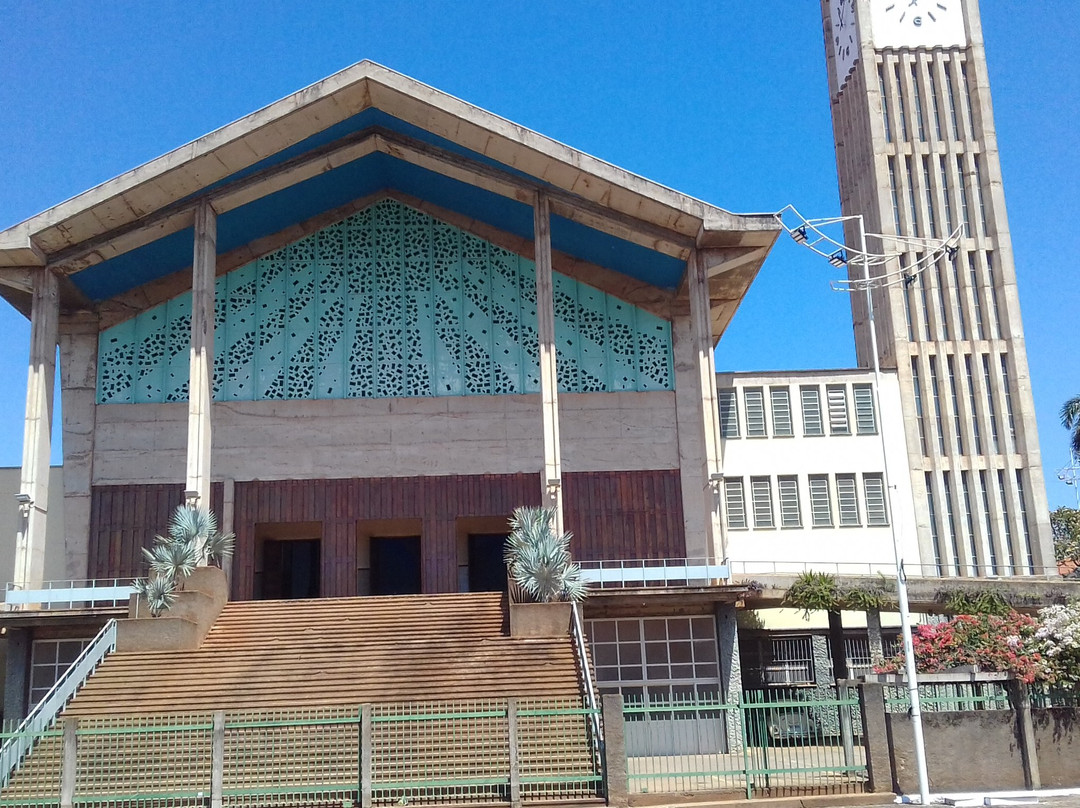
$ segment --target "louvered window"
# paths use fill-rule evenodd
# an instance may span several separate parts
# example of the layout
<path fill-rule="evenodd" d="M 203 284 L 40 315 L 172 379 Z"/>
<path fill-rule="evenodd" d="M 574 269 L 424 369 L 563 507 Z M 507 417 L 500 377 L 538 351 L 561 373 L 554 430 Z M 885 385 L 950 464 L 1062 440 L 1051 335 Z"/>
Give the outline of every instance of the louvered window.
<path fill-rule="evenodd" d="M 747 437 L 767 437 L 763 389 L 759 388 L 748 388 L 743 390 L 746 421 Z"/>
<path fill-rule="evenodd" d="M 801 518 L 797 478 L 792 476 L 778 478 L 778 488 L 781 522 L 781 527 L 801 527 Z"/>
<path fill-rule="evenodd" d="M 718 390 L 718 398 L 720 418 L 721 432 L 723 438 L 739 438 L 738 414 L 736 392 L 732 389 Z"/>
<path fill-rule="evenodd" d="M 790 395 L 787 387 L 774 387 L 769 389 L 772 417 L 773 433 L 774 437 L 785 437 L 793 435 L 793 429 L 791 412 Z"/>
<path fill-rule="evenodd" d="M 822 475 L 809 476 L 809 485 L 812 516 L 812 523 L 814 527 L 832 527 L 833 521 L 828 476 Z"/>
<path fill-rule="evenodd" d="M 730 528 L 746 528 L 747 525 L 743 483 L 742 479 L 726 479 L 724 483 L 725 489 L 725 503 L 727 514 L 727 523 Z"/>
<path fill-rule="evenodd" d="M 771 483 L 769 477 L 751 478 L 753 516 L 755 528 L 769 528 L 774 527 L 773 506 L 771 492 Z"/>
<path fill-rule="evenodd" d="M 864 489 L 867 524 L 873 526 L 888 525 L 888 518 L 883 478 L 879 475 L 864 475 Z"/>
<path fill-rule="evenodd" d="M 876 434 L 877 430 L 872 387 L 868 385 L 853 385 L 853 394 L 857 434 L 864 435 Z"/>
<path fill-rule="evenodd" d="M 805 436 L 820 436 L 824 434 L 820 397 L 820 391 L 818 387 L 801 387 L 803 430 Z"/>
<path fill-rule="evenodd" d="M 845 435 L 850 434 L 850 429 L 847 405 L 846 388 L 841 385 L 827 387 L 827 400 L 830 434 L 837 435 Z"/>
<path fill-rule="evenodd" d="M 856 483 L 854 475 L 836 475 L 837 498 L 839 511 L 839 525 L 844 526 L 856 526 L 860 524 Z"/>

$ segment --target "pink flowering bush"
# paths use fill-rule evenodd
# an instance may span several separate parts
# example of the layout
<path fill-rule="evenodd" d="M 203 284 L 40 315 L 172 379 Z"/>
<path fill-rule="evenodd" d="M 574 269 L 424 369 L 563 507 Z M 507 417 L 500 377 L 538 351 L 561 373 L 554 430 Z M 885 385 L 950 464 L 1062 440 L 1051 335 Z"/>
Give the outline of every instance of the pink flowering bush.
<path fill-rule="evenodd" d="M 1025 682 L 1054 681 L 1058 678 L 1055 668 L 1044 654 L 1045 643 L 1036 637 L 1038 625 L 1034 619 L 1014 611 L 1005 616 L 989 615 L 959 615 L 947 622 L 934 625 L 920 625 L 913 628 L 913 643 L 918 671 L 925 673 L 938 673 L 966 665 L 978 665 L 981 670 L 1007 672 Z M 904 671 L 905 659 L 902 651 L 875 669 L 884 674 Z"/>

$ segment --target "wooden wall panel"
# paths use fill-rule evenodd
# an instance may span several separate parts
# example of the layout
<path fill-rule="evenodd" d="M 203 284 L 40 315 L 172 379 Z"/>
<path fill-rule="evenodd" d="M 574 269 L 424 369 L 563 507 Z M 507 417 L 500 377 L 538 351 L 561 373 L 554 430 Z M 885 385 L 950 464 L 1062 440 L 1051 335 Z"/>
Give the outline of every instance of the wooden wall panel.
<path fill-rule="evenodd" d="M 408 477 L 404 478 L 237 481 L 234 490 L 234 526 L 237 536 L 232 578 L 233 598 L 246 599 L 253 597 L 256 567 L 256 526 L 274 523 L 319 522 L 322 526 L 322 596 L 347 596 L 356 594 L 358 525 L 369 520 L 416 519 L 422 526 L 422 587 L 428 593 L 457 591 L 457 519 L 509 516 L 516 506 L 540 504 L 540 474 Z M 685 547 L 678 470 L 624 472 L 581 472 L 564 474 L 566 526 L 574 535 L 573 554 L 580 560 L 627 558 L 684 557 Z M 182 485 L 94 486 L 91 538 L 91 574 L 97 577 L 144 575 L 140 547 L 151 544 L 154 534 L 164 530 L 173 507 L 182 500 Z M 211 496 L 216 512 L 220 513 L 223 487 L 216 483 Z"/>
<path fill-rule="evenodd" d="M 167 532 L 169 518 L 177 506 L 183 503 L 184 484 L 111 485 L 92 487 L 88 571 L 89 578 L 131 578 L 144 576 L 147 571 L 140 548 L 151 546 L 155 535 Z M 211 489 L 211 507 L 216 514 L 221 514 L 223 499 L 223 485 L 215 482 Z"/>

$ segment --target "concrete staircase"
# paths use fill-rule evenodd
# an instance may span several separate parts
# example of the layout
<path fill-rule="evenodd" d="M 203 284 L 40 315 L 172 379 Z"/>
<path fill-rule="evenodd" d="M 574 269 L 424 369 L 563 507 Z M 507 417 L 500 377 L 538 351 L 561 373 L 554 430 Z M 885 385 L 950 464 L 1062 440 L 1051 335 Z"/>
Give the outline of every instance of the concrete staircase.
<path fill-rule="evenodd" d="M 239 602 L 227 604 L 197 651 L 114 652 L 102 663 L 63 713 L 64 718 L 78 718 L 80 726 L 103 729 L 135 721 L 142 725 L 168 720 L 206 726 L 217 710 L 232 716 L 266 717 L 301 712 L 358 716 L 359 705 L 370 704 L 375 710 L 423 703 L 492 704 L 514 698 L 526 701 L 542 699 L 581 704 L 578 666 L 570 637 L 527 639 L 509 637 L 504 600 L 498 592 L 448 595 Z M 92 779 L 96 764 L 130 768 L 123 792 L 174 793 L 186 783 L 209 778 L 207 753 L 174 749 L 175 766 L 162 761 L 160 752 L 119 748 L 113 738 L 108 762 L 94 752 L 95 734 L 80 738 L 79 769 Z M 60 779 L 62 742 L 59 733 L 41 741 L 0 795 L 0 801 L 52 795 Z M 592 761 L 586 720 L 578 716 L 553 721 L 522 720 L 538 738 L 558 725 L 560 755 L 574 760 L 540 762 L 541 767 L 560 762 L 584 773 Z M 470 765 L 454 759 L 461 749 L 440 746 L 438 727 L 412 752 L 430 756 L 435 771 Z M 333 750 L 310 748 L 323 761 L 332 753 L 342 773 L 355 778 L 360 750 L 346 751 L 336 742 Z M 305 747 L 290 742 L 274 747 L 289 758 L 280 764 L 302 766 Z M 249 764 L 280 769 L 272 759 Z M 225 762 L 242 777 L 245 766 Z M 199 729 L 197 746 L 205 744 L 206 731 Z M 357 726 L 352 723 L 346 737 L 357 738 Z M 486 757 L 501 759 L 498 751 L 487 750 Z"/>

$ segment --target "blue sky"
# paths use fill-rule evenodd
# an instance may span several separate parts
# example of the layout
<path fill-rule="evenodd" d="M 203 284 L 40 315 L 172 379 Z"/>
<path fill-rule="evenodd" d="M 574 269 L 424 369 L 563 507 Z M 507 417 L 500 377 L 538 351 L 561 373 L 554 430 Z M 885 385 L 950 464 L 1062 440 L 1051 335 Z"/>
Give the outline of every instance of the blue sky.
<path fill-rule="evenodd" d="M 791 202 L 808 215 L 825 216 L 839 211 L 820 12 L 814 0 L 774 0 L 770 3 L 606 2 L 286 2 L 274 3 L 186 2 L 31 3 L 0 0 L 0 227 L 8 226 L 366 57 L 639 174 L 736 212 L 774 211 Z M 1031 373 L 1050 505 L 1075 504 L 1074 492 L 1055 479 L 1068 454 L 1056 413 L 1066 397 L 1080 393 L 1080 365 L 1075 358 L 1077 293 L 1073 254 L 1065 248 L 1080 201 L 1080 169 L 1075 122 L 1080 102 L 1080 79 L 1071 67 L 1080 48 L 1076 10 L 1065 2 L 985 2 L 982 15 Z M 832 267 L 783 239 L 767 262 L 716 353 L 718 369 L 745 370 L 854 366 L 848 298 L 829 289 Z M 0 357 L 0 466 L 20 463 L 29 325 L 7 306 L 0 308 L 0 340 L 10 348 Z"/>

